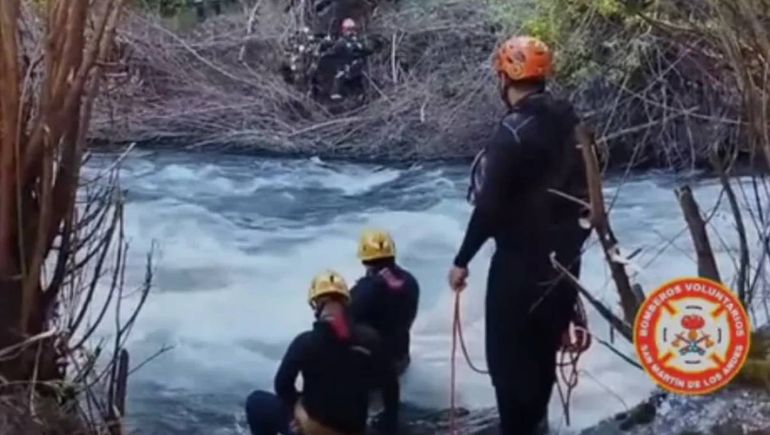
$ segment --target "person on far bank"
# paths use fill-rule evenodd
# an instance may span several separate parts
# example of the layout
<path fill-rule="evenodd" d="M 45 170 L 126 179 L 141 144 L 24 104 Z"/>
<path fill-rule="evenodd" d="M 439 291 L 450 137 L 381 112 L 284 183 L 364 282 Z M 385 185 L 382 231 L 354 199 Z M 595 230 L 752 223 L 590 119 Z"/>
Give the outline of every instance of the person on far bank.
<path fill-rule="evenodd" d="M 326 271 L 314 277 L 309 292 L 308 300 L 316 318 L 313 328 L 298 335 L 289 346 L 276 374 L 274 382 L 275 394 L 263 391 L 255 391 L 247 399 L 245 407 L 248 424 L 253 435 L 363 435 L 366 431 L 370 393 L 374 390 L 382 390 L 385 410 L 380 432 L 395 435 L 397 426 L 399 386 L 391 365 L 383 354 L 383 349 L 377 333 L 370 327 L 354 324 L 349 314 L 350 293 L 344 278 L 334 271 Z M 296 390 L 295 383 L 300 374 L 303 380 L 302 392 Z"/>
<path fill-rule="evenodd" d="M 448 277 L 451 288 L 458 293 L 466 287 L 468 265 L 488 239 L 494 239 L 496 247 L 488 272 L 485 308 L 485 334 L 486 358 L 499 412 L 501 433 L 507 435 L 543 434 L 548 432 L 548 406 L 556 376 L 556 358 L 565 332 L 574 316 L 577 293 L 552 267 L 549 256 L 553 251 L 561 263 L 574 270 L 588 232 L 579 225 L 581 209 L 577 204 L 552 193 L 551 188 L 585 198 L 585 180 L 580 169 L 580 155 L 573 132 L 579 121 L 571 105 L 552 96 L 546 89 L 546 81 L 552 72 L 552 55 L 545 43 L 533 37 L 517 36 L 505 41 L 497 50 L 494 61 L 500 92 L 508 111 L 473 165 L 469 198 L 474 206 L 462 244 L 455 258 Z"/>
<path fill-rule="evenodd" d="M 417 314 L 420 290 L 418 282 L 410 272 L 396 263 L 396 249 L 394 241 L 388 232 L 380 230 L 366 230 L 360 236 L 357 255 L 365 268 L 365 275 L 358 280 L 351 290 L 351 314 L 354 322 L 369 325 L 377 331 L 382 340 L 386 356 L 393 368 L 394 382 L 398 382 L 398 377 L 405 372 L 410 363 L 410 331 Z M 377 429 L 387 422 L 384 412 L 373 419 L 372 426 Z"/>
<path fill-rule="evenodd" d="M 354 94 L 359 95 L 364 92 L 363 74 L 366 58 L 374 53 L 379 48 L 374 44 L 370 43 L 369 39 L 360 34 L 358 23 L 351 18 L 345 18 L 341 24 L 341 33 L 332 46 L 321 55 L 335 59 L 336 71 L 333 79 L 330 100 L 339 100 L 343 98 L 343 94 L 348 95 Z"/>

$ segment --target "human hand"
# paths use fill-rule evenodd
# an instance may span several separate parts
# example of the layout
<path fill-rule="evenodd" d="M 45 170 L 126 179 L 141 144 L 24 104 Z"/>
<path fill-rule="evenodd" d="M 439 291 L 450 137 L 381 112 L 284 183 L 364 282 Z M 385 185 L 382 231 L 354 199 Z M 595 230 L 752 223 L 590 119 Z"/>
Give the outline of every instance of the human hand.
<path fill-rule="evenodd" d="M 452 266 L 452 268 L 450 269 L 448 278 L 450 287 L 457 292 L 464 290 L 467 284 L 466 280 L 469 274 L 468 269 L 456 266 Z"/>
<path fill-rule="evenodd" d="M 292 433 L 296 434 L 300 434 L 301 432 L 301 428 L 298 421 L 296 419 L 292 419 L 289 424 L 289 428 Z"/>

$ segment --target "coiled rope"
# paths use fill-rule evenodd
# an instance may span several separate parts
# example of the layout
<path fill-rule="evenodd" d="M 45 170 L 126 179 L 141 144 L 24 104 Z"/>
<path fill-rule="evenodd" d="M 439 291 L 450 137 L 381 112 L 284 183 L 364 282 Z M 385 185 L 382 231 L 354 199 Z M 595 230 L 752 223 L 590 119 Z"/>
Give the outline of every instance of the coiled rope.
<path fill-rule="evenodd" d="M 559 354 L 559 360 L 557 366 L 560 376 L 557 376 L 557 386 L 567 424 L 570 425 L 569 408 L 569 402 L 573 391 L 578 383 L 578 370 L 577 365 L 581 356 L 591 345 L 591 335 L 587 328 L 587 316 L 581 299 L 578 297 L 575 307 L 575 311 L 567 332 L 568 336 L 563 339 Z M 449 433 L 453 435 L 457 433 L 457 428 L 455 416 L 456 412 L 455 394 L 456 390 L 456 358 L 457 348 L 459 344 L 466 362 L 472 371 L 486 376 L 489 372 L 476 366 L 471 359 L 464 341 L 460 311 L 460 302 L 461 292 L 455 292 L 454 311 L 453 315 L 451 356 Z M 562 389 L 560 381 L 565 384 L 565 390 Z"/>

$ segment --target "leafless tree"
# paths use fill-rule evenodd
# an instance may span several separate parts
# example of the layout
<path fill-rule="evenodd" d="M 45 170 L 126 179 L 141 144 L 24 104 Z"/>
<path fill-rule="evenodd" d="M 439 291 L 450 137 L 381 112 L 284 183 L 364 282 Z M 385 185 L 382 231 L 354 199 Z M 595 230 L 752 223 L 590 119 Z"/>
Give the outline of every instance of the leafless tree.
<path fill-rule="evenodd" d="M 125 307 L 129 299 L 124 292 L 124 273 L 127 245 L 123 237 L 123 198 L 117 174 L 123 155 L 89 181 L 81 176 L 81 169 L 88 156 L 85 145 L 94 98 L 99 93 L 103 71 L 110 66 L 115 31 L 122 12 L 124 0 L 55 0 L 33 1 L 8 0 L 0 2 L 0 142 L 0 433 L 119 433 L 129 356 L 122 346 L 148 294 L 151 275 L 149 267 L 145 282 L 137 290 L 134 307 Z M 115 322 L 114 341 L 94 343 L 97 332 L 112 318 Z"/>

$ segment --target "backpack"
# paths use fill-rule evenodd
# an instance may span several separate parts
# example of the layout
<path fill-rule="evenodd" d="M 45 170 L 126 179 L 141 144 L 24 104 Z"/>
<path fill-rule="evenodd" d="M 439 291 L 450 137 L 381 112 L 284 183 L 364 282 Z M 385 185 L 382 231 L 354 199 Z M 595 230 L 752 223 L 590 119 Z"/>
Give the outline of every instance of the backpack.
<path fill-rule="evenodd" d="M 557 190 L 561 190 L 567 182 L 571 173 L 574 169 L 574 165 L 579 163 L 570 159 L 570 147 L 577 144 L 576 134 L 577 122 L 571 126 L 570 131 L 563 137 L 560 144 L 561 148 L 559 154 L 561 158 L 557 163 L 553 172 L 547 182 L 548 186 Z M 482 148 L 476 155 L 471 166 L 470 173 L 470 181 L 466 196 L 466 200 L 472 205 L 476 205 L 476 200 L 480 194 L 483 188 L 486 176 L 485 171 L 487 159 L 486 152 L 486 148 Z M 514 128 L 506 123 L 510 121 L 507 117 L 502 120 L 503 125 L 510 129 Z"/>

